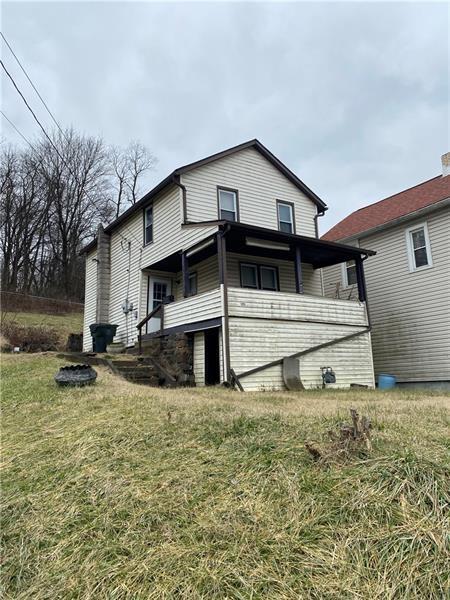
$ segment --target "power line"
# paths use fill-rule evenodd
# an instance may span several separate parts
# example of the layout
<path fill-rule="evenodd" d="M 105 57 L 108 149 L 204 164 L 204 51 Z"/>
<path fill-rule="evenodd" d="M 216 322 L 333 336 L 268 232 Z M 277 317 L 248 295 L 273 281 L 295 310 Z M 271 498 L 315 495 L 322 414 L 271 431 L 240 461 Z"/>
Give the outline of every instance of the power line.
<path fill-rule="evenodd" d="M 43 133 L 57 153 L 59 157 L 69 170 L 70 172 L 70 169 L 64 159 L 41 123 L 33 110 L 27 101 L 25 97 L 21 91 L 18 87 L 14 79 L 5 66 L 2 60 L 0 60 L 0 64 L 11 81 L 16 90 L 21 97 L 26 106 L 39 126 Z"/>
<path fill-rule="evenodd" d="M 11 53 L 14 57 L 17 62 L 34 90 L 44 106 L 55 124 L 61 133 L 65 136 L 64 132 L 45 101 L 41 95 L 33 82 L 22 64 L 4 35 L 0 30 L 0 34 Z"/>
<path fill-rule="evenodd" d="M 44 127 L 41 123 L 33 110 L 26 99 L 24 95 L 19 88 L 16 83 L 14 79 L 5 66 L 2 60 L 0 60 L 0 64 L 11 81 L 18 94 L 19 94 L 23 101 L 42 131 L 49 142 L 54 149 L 61 160 L 75 180 L 78 184 L 78 179 L 69 166 L 61 154 L 51 138 L 47 133 Z M 141 243 L 131 231 L 125 228 L 134 239 L 135 239 L 140 247 Z M 90 199 L 90 194 L 85 190 L 86 196 Z M 94 204 L 95 207 L 95 201 Z"/>
<path fill-rule="evenodd" d="M 21 136 L 24 141 L 34 150 L 34 148 L 30 141 L 21 132 L 16 126 L 7 116 L 3 111 L 4 110 L 0 110 L 1 115 L 2 115 L 5 119 L 18 134 L 20 136 Z"/>

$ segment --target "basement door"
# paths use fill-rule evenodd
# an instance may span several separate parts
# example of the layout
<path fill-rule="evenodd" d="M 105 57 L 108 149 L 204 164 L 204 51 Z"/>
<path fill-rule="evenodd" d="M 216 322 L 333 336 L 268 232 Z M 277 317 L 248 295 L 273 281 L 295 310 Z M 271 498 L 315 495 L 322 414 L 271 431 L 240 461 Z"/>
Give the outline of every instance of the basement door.
<path fill-rule="evenodd" d="M 211 329 L 205 330 L 204 335 L 205 368 L 205 385 L 215 385 L 220 383 L 220 369 L 219 328 L 213 328 Z"/>
<path fill-rule="evenodd" d="M 148 276 L 147 313 L 148 314 L 158 306 L 161 304 L 165 297 L 171 294 L 171 279 L 154 276 Z M 146 323 L 146 333 L 151 333 L 159 330 L 161 320 L 159 316 L 154 316 Z"/>

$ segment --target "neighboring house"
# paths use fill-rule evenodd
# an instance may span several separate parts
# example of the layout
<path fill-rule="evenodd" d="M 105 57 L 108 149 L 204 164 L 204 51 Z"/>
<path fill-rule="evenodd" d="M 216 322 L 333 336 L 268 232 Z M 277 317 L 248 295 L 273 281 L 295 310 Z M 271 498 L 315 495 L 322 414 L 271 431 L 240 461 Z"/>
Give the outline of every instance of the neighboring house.
<path fill-rule="evenodd" d="M 442 174 L 399 193 L 354 212 L 340 222 L 321 238 L 325 241 L 335 241 L 372 248 L 377 254 L 365 263 L 365 268 L 371 319 L 373 329 L 372 338 L 375 373 L 390 373 L 395 375 L 400 383 L 409 384 L 450 385 L 450 152 L 442 157 Z M 355 268 L 352 262 L 324 269 L 324 290 L 328 297 L 355 298 Z"/>
<path fill-rule="evenodd" d="M 180 364 L 167 364 L 176 354 L 170 350 L 186 343 L 183 352 L 198 385 L 232 382 L 236 373 L 244 389 L 284 389 L 286 377 L 300 367 L 300 377 L 305 387 L 322 386 L 322 367 L 331 367 L 337 378 L 336 386 L 374 385 L 370 338 L 366 309 L 362 261 L 371 251 L 317 239 L 317 219 L 327 208 L 323 201 L 258 141 L 252 140 L 176 170 L 104 230 L 100 227 L 98 238 L 86 247 L 86 280 L 84 342 L 85 350 L 93 349 L 88 325 L 99 322 L 118 324 L 116 340 L 146 352 L 157 349 L 170 371 L 180 371 Z M 321 268 L 354 259 L 358 265 L 359 299 L 351 302 L 323 297 Z"/>

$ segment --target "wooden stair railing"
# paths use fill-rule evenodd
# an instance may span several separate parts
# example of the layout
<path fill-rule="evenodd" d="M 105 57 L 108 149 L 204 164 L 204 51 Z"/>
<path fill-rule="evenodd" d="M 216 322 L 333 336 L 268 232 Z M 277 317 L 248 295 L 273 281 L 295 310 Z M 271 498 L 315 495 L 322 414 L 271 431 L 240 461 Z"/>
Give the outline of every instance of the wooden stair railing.
<path fill-rule="evenodd" d="M 138 338 L 139 354 L 142 355 L 142 327 L 153 317 L 158 313 L 163 310 L 163 304 L 160 304 L 154 309 L 145 317 L 137 324 L 138 334 Z M 161 329 L 162 327 L 162 316 L 161 318 Z"/>

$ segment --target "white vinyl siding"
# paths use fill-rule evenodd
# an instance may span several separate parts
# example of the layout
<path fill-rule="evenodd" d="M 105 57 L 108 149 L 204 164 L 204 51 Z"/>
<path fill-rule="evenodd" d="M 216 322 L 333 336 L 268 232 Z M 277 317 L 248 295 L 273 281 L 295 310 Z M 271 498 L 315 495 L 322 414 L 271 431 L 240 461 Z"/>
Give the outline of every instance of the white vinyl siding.
<path fill-rule="evenodd" d="M 239 222 L 278 230 L 277 200 L 295 203 L 296 234 L 315 237 L 314 217 L 318 211 L 316 205 L 255 149 L 249 148 L 203 166 L 182 175 L 182 182 L 187 188 L 187 208 L 188 220 L 194 222 L 217 219 L 217 187 L 239 190 Z"/>
<path fill-rule="evenodd" d="M 320 344 L 361 331 L 362 335 L 312 353 L 300 359 L 300 375 L 305 387 L 318 387 L 322 384 L 321 367 L 325 365 L 333 368 L 337 377 L 336 387 L 347 387 L 354 383 L 374 387 L 372 358 L 369 333 L 363 333 L 368 324 L 364 304 L 303 296 L 256 290 L 230 288 L 229 293 L 229 314 L 231 366 L 237 374 Z M 245 390 L 272 389 L 283 389 L 282 366 L 278 365 L 243 378 L 241 382 Z"/>
<path fill-rule="evenodd" d="M 428 214 L 426 220 L 434 268 L 426 268 L 411 272 L 405 231 L 410 228 L 414 230 L 424 222 L 423 217 L 378 232 L 360 239 L 360 245 L 376 251 L 377 255 L 369 258 L 364 264 L 368 294 L 368 300 L 373 328 L 372 338 L 375 370 L 376 374 L 383 372 L 392 373 L 401 382 L 450 381 L 450 209 L 447 207 Z M 332 297 L 340 274 L 338 267 L 324 268 L 325 294 Z"/>
<path fill-rule="evenodd" d="M 205 357 L 204 336 L 204 332 L 201 331 L 194 334 L 193 357 L 193 369 L 195 380 L 197 386 L 205 386 Z"/>
<path fill-rule="evenodd" d="M 217 289 L 180 300 L 180 301 L 169 304 L 164 307 L 164 324 L 167 328 L 179 325 L 193 323 L 222 316 L 221 290 Z"/>
<path fill-rule="evenodd" d="M 97 251 L 93 250 L 85 256 L 86 263 L 85 266 L 85 290 L 84 313 L 83 338 L 83 351 L 93 351 L 92 340 L 89 325 L 96 323 L 96 306 L 97 302 L 96 298 L 97 284 L 97 263 L 96 259 L 97 255 Z"/>
<path fill-rule="evenodd" d="M 216 227 L 210 227 L 189 229 L 181 227 L 182 213 L 181 190 L 177 187 L 171 187 L 154 200 L 153 209 L 153 243 L 143 247 L 143 211 L 138 211 L 127 220 L 111 234 L 111 278 L 110 301 L 110 322 L 119 325 L 115 341 L 128 341 L 129 345 L 137 341 L 137 324 L 146 314 L 147 274 L 142 274 L 143 269 L 175 252 L 187 248 L 216 231 Z M 124 315 L 121 306 L 128 294 L 129 300 L 137 311 Z M 130 274 L 127 272 L 131 264 Z"/>

